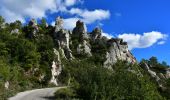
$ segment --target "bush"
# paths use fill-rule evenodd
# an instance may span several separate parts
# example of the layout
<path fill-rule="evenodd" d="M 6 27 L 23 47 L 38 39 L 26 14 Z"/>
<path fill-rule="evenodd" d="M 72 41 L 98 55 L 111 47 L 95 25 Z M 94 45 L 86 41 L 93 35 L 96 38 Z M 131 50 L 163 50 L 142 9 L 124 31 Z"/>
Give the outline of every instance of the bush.
<path fill-rule="evenodd" d="M 74 91 L 70 88 L 64 88 L 57 90 L 55 93 L 55 97 L 58 99 L 63 99 L 61 100 L 65 99 L 63 100 L 69 100 L 76 96 Z"/>

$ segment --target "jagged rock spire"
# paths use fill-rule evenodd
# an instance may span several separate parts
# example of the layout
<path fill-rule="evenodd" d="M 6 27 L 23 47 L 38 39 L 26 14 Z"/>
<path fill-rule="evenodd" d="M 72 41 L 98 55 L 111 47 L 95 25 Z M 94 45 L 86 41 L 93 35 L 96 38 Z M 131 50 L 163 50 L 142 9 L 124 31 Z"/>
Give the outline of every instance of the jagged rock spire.
<path fill-rule="evenodd" d="M 76 26 L 73 30 L 72 35 L 75 37 L 79 38 L 79 40 L 83 42 L 83 40 L 88 38 L 86 25 L 84 24 L 85 23 L 80 20 L 79 19 L 76 23 Z"/>
<path fill-rule="evenodd" d="M 55 25 L 55 32 L 61 31 L 59 30 L 62 29 L 63 29 L 63 23 L 64 23 L 62 18 L 59 16 L 56 18 Z"/>
<path fill-rule="evenodd" d="M 29 23 L 29 27 L 30 25 L 33 29 L 32 33 L 30 35 L 31 38 L 34 37 L 38 36 L 37 35 L 38 30 L 39 32 L 39 26 L 38 28 L 37 21 L 35 19 L 31 19 Z"/>
<path fill-rule="evenodd" d="M 96 27 L 92 32 L 92 34 L 91 32 L 92 38 L 93 40 L 102 38 L 102 29 L 98 27 Z"/>
<path fill-rule="evenodd" d="M 67 30 L 63 28 L 63 20 L 60 16 L 56 18 L 55 29 L 54 33 L 54 37 L 55 41 L 58 46 L 58 47 L 62 53 L 62 57 L 65 58 L 72 59 L 75 57 L 73 57 L 71 52 L 72 52 L 69 47 L 70 41 L 70 37 L 71 31 Z"/>

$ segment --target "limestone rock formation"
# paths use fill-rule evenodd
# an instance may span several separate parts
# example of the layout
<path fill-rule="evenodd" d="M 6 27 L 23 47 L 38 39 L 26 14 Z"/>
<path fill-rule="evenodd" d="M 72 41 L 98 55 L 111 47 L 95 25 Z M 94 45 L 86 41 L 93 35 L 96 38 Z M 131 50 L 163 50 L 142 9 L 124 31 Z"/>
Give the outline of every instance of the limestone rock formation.
<path fill-rule="evenodd" d="M 102 28 L 101 30 L 98 26 L 97 28 L 95 28 L 91 34 L 92 40 L 99 39 L 103 38 L 102 37 Z"/>
<path fill-rule="evenodd" d="M 7 80 L 4 85 L 5 87 L 5 89 L 9 89 L 9 82 Z"/>
<path fill-rule="evenodd" d="M 16 35 L 20 34 L 19 29 L 15 29 L 11 31 L 11 34 L 18 34 Z"/>
<path fill-rule="evenodd" d="M 61 62 L 60 57 L 60 56 L 59 52 L 55 49 L 54 50 L 55 58 L 53 62 L 52 61 L 52 66 L 51 71 L 52 77 L 50 83 L 52 83 L 56 85 L 57 87 L 58 83 L 58 78 L 57 78 L 60 74 L 62 70 Z"/>
<path fill-rule="evenodd" d="M 35 37 L 37 37 L 37 33 L 39 30 L 39 28 L 35 19 L 31 19 L 29 23 L 29 26 L 33 29 L 31 35 L 30 33 L 30 38 Z"/>
<path fill-rule="evenodd" d="M 71 31 L 63 29 L 62 25 L 63 27 L 63 19 L 59 17 L 56 19 L 55 29 L 54 36 L 54 37 L 59 49 L 60 49 L 64 58 L 72 59 L 75 57 L 73 57 L 71 52 L 72 52 L 69 47 L 70 41 L 69 43 L 70 39 L 70 34 L 72 34 Z"/>
<path fill-rule="evenodd" d="M 150 76 L 154 79 L 155 79 L 155 80 L 158 84 L 161 89 L 165 89 L 164 85 L 162 81 L 162 78 L 164 78 L 164 75 L 160 73 L 157 73 L 152 70 L 151 69 L 152 66 L 151 66 L 146 63 L 145 64 L 144 62 L 145 66 L 143 66 L 143 69 L 147 71 Z"/>
<path fill-rule="evenodd" d="M 167 68 L 165 74 L 165 78 L 169 79 L 170 77 L 170 68 Z"/>
<path fill-rule="evenodd" d="M 104 67 L 111 68 L 111 66 L 119 60 L 123 60 L 128 62 L 131 63 L 135 63 L 136 61 L 136 60 L 133 56 L 128 49 L 128 47 L 127 42 L 124 42 L 123 39 L 115 38 L 113 38 L 107 41 L 107 42 L 109 46 L 109 49 L 107 53 L 106 51 L 106 61 L 104 63 Z"/>
<path fill-rule="evenodd" d="M 83 43 L 78 45 L 77 50 L 78 55 L 79 54 L 83 53 L 81 54 L 86 54 L 88 56 L 92 56 L 90 46 L 91 45 L 87 43 L 85 39 L 83 42 Z"/>
<path fill-rule="evenodd" d="M 77 37 L 80 41 L 84 41 L 83 40 L 88 38 L 86 25 L 84 24 L 85 23 L 79 20 L 76 22 L 76 27 L 73 29 L 73 33 L 72 33 L 74 37 Z"/>
<path fill-rule="evenodd" d="M 56 19 L 55 24 L 55 32 L 57 32 L 61 30 L 59 29 L 63 29 L 63 20 L 59 15 Z"/>
<path fill-rule="evenodd" d="M 92 56 L 91 51 L 90 45 L 87 40 L 89 39 L 89 35 L 87 34 L 87 30 L 86 26 L 82 21 L 78 20 L 76 23 L 76 27 L 74 28 L 72 33 L 72 37 L 77 38 L 78 38 L 79 42 L 80 42 L 77 48 L 77 53 L 80 54 L 87 54 L 88 56 Z"/>
<path fill-rule="evenodd" d="M 69 47 L 72 41 L 71 40 L 77 39 L 76 41 L 79 43 L 75 44 L 75 45 L 76 50 L 78 54 L 84 54 L 88 56 L 88 57 L 92 56 L 91 48 L 93 45 L 89 43 L 93 42 L 97 44 L 94 45 L 96 45 L 101 42 L 105 45 L 108 45 L 108 49 L 106 53 L 106 59 L 104 62 L 104 67 L 112 69 L 111 68 L 111 66 L 117 62 L 119 60 L 124 60 L 130 63 L 135 63 L 136 61 L 136 60 L 128 49 L 128 47 L 127 42 L 124 42 L 123 39 L 115 38 L 109 39 L 103 36 L 102 35 L 102 29 L 98 28 L 98 27 L 93 30 L 90 34 L 87 34 L 87 30 L 86 26 L 83 22 L 79 20 L 76 22 L 76 26 L 73 30 L 72 32 L 63 28 L 63 19 L 60 17 L 56 18 L 55 29 L 53 36 L 54 36 L 54 40 L 58 46 L 58 48 L 59 52 L 55 50 L 56 54 L 56 55 L 61 55 L 61 58 L 71 59 L 75 58 L 72 56 L 72 52 L 70 48 L 71 47 Z M 55 83 L 56 84 L 57 80 L 55 77 L 61 73 L 57 71 L 59 70 L 60 72 L 61 65 L 60 61 L 53 61 L 52 70 L 52 76 L 51 82 Z M 136 73 L 132 70 L 130 69 L 128 70 L 134 73 Z M 60 51 L 60 54 L 59 53 Z"/>

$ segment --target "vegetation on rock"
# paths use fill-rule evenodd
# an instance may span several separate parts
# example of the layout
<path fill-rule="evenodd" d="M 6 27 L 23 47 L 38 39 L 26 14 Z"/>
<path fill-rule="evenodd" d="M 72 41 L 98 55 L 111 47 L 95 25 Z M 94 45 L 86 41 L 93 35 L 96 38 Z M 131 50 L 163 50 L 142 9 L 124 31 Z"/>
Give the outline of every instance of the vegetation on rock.
<path fill-rule="evenodd" d="M 49 86 L 49 82 L 51 78 L 51 69 L 52 63 L 55 58 L 53 48 L 59 51 L 61 57 L 62 71 L 58 78 L 60 85 L 67 85 L 68 88 L 59 90 L 55 94 L 57 99 L 71 99 L 94 100 L 119 100 L 123 99 L 134 100 L 157 100 L 170 99 L 169 95 L 170 85 L 170 78 L 161 79 L 166 90 L 160 89 L 157 83 L 143 68 L 145 65 L 145 63 L 151 66 L 150 69 L 158 73 L 166 74 L 166 71 L 169 67 L 165 62 L 159 63 L 155 57 L 153 57 L 148 60 L 142 60 L 139 64 L 125 61 L 119 61 L 111 66 L 113 68 L 109 69 L 103 66 L 103 64 L 106 59 L 106 53 L 109 49 L 108 40 L 103 37 L 102 39 L 100 35 L 95 40 L 79 34 L 81 37 L 77 38 L 73 36 L 71 37 L 70 48 L 63 43 L 63 41 L 59 44 L 55 37 L 54 39 L 55 27 L 48 25 L 48 27 L 44 18 L 42 20 L 40 24 L 34 25 L 35 23 L 28 25 L 22 26 L 21 22 L 17 21 L 13 23 L 5 23 L 5 20 L 0 16 L 0 99 L 4 99 L 17 93 L 17 92 L 24 91 L 29 89 L 47 87 Z M 83 53 L 77 54 L 77 46 L 82 42 L 82 38 L 83 39 L 88 43 L 82 46 L 87 46 L 90 48 L 92 56 L 86 56 L 88 55 Z M 62 57 L 62 48 L 64 48 L 63 52 L 68 56 L 70 52 L 75 57 L 71 59 Z M 118 39 L 112 40 L 119 47 L 119 42 L 124 44 L 126 47 L 126 42 L 121 42 L 123 41 Z M 83 25 L 83 22 L 80 22 L 81 26 L 75 29 L 79 31 Z M 123 49 L 124 54 L 129 53 L 129 51 Z M 69 32 L 62 29 L 60 33 L 64 32 L 69 33 Z M 86 31 L 81 30 L 83 35 Z M 66 36 L 65 33 L 61 36 Z M 94 38 L 97 33 L 95 33 Z"/>

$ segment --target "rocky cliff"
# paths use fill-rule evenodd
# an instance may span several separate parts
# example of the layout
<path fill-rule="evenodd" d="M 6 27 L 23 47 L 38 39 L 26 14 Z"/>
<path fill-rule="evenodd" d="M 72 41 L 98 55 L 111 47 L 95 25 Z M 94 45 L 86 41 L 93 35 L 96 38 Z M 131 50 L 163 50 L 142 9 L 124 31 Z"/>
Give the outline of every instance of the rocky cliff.
<path fill-rule="evenodd" d="M 65 59 L 70 60 L 76 59 L 72 53 L 72 49 L 71 51 L 70 46 L 75 45 L 77 55 L 78 54 L 87 55 L 85 56 L 89 57 L 93 56 L 93 52 L 90 52 L 93 46 L 92 42 L 96 44 L 96 46 L 100 46 L 101 41 L 104 45 L 108 46 L 107 47 L 105 54 L 104 52 L 104 56 L 105 60 L 103 61 L 103 65 L 106 69 L 107 68 L 111 69 L 111 66 L 119 60 L 127 61 L 127 62 L 131 63 L 135 63 L 137 62 L 135 58 L 132 54 L 128 49 L 128 45 L 127 42 L 124 42 L 123 39 L 117 38 L 113 38 L 109 39 L 106 37 L 102 36 L 102 29 L 101 29 L 98 27 L 93 30 L 93 31 L 88 33 L 87 30 L 86 26 L 83 21 L 78 20 L 76 23 L 76 27 L 72 30 L 74 31 L 64 29 L 63 26 L 63 20 L 61 17 L 57 17 L 56 20 L 56 24 L 55 22 L 53 37 L 54 35 L 54 40 L 56 44 L 56 49 L 54 49 L 55 51 L 54 50 L 55 55 L 60 56 L 58 55 L 62 56 L 57 58 L 58 59 L 57 61 L 53 61 L 52 66 L 52 78 L 51 82 L 57 85 L 57 79 L 54 78 L 57 77 L 61 71 L 60 57 Z M 32 20 L 30 25 L 35 29 L 32 34 L 35 35 L 38 30 L 38 28 L 36 28 L 36 25 L 34 20 Z M 78 41 L 76 45 L 76 42 L 74 45 L 73 39 Z M 101 53 L 97 54 L 100 55 L 100 54 Z"/>

